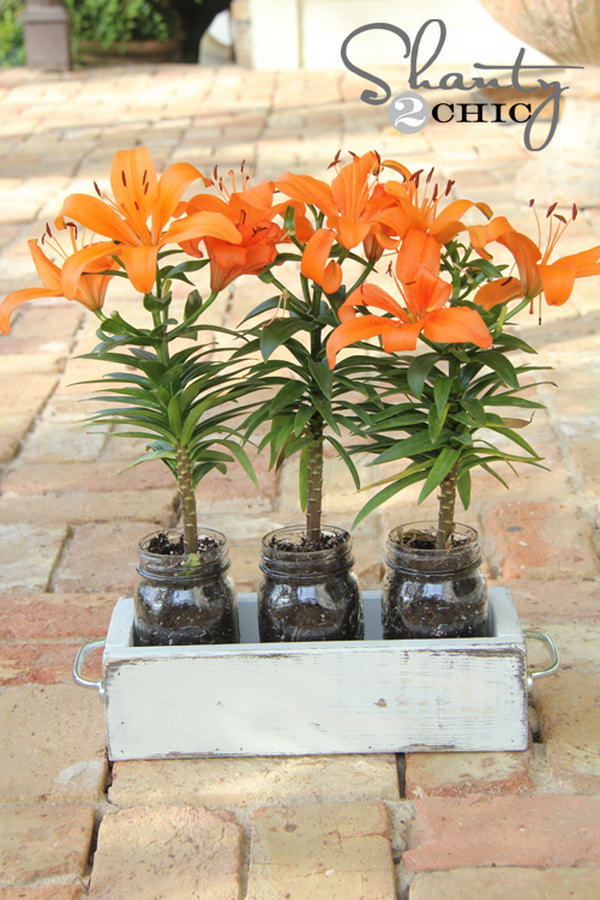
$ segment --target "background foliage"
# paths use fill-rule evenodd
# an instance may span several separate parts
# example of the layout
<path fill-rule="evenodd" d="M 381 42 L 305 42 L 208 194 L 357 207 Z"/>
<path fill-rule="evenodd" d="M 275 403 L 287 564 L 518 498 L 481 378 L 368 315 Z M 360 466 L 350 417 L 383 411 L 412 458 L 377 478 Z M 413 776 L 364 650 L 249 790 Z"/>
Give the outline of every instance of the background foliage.
<path fill-rule="evenodd" d="M 0 66 L 11 66 L 23 64 L 24 60 L 23 31 L 19 17 L 24 8 L 23 0 L 0 0 Z"/>

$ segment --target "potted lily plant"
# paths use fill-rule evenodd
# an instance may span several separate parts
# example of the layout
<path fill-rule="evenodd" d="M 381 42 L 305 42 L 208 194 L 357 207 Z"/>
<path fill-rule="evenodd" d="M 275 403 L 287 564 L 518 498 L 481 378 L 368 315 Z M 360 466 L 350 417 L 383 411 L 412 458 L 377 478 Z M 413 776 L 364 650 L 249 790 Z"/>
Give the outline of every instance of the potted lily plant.
<path fill-rule="evenodd" d="M 243 239 L 231 220 L 220 212 L 204 211 L 173 218 L 186 188 L 198 178 L 210 184 L 193 165 L 175 162 L 158 177 L 146 148 L 116 152 L 111 175 L 112 195 L 96 186 L 96 196 L 76 193 L 66 198 L 53 229 L 48 225 L 40 243 L 29 241 L 32 257 L 42 283 L 41 287 L 14 291 L 0 303 L 0 329 L 7 334 L 12 313 L 21 303 L 37 297 L 64 297 L 80 302 L 99 318 L 98 345 L 88 356 L 117 366 L 100 380 L 102 387 L 94 398 L 104 405 L 89 418 L 93 423 L 119 427 L 115 434 L 145 440 L 147 450 L 132 465 L 159 458 L 171 470 L 179 490 L 182 532 L 161 532 L 145 537 L 138 547 L 140 577 L 135 593 L 135 637 L 138 644 L 230 643 L 239 640 L 235 593 L 227 573 L 229 562 L 226 537 L 219 532 L 199 527 L 195 491 L 204 476 L 214 469 L 224 473 L 234 459 L 255 479 L 251 463 L 231 424 L 233 404 L 242 413 L 244 391 L 241 366 L 228 358 L 205 337 L 216 328 L 199 321 L 218 295 L 215 289 L 205 300 L 192 288 L 179 315 L 170 287 L 177 279 L 193 286 L 188 275 L 208 264 L 210 259 L 187 258 L 174 264 L 172 254 L 182 252 L 181 242 L 220 240 L 235 246 Z M 107 316 L 103 309 L 109 283 L 116 277 L 128 279 L 140 295 L 140 301 L 148 315 L 148 327 L 136 327 L 116 311 Z M 85 229 L 107 239 L 91 242 L 85 235 Z M 59 258 L 59 266 L 47 254 Z"/>
<path fill-rule="evenodd" d="M 538 243 L 513 229 L 505 217 L 494 217 L 487 224 L 468 227 L 456 222 L 441 232 L 435 228 L 441 220 L 448 225 L 447 209 L 438 212 L 439 203 L 447 193 L 403 168 L 398 168 L 405 180 L 387 188 L 403 199 L 401 213 L 410 223 L 389 265 L 393 294 L 367 281 L 350 294 L 338 311 L 340 324 L 328 341 L 328 360 L 334 371 L 337 353 L 343 348 L 379 335 L 387 364 L 377 368 L 378 393 L 365 402 L 352 428 L 362 441 L 349 449 L 374 454 L 373 464 L 399 463 L 400 471 L 376 483 L 381 489 L 362 507 L 356 522 L 412 484 L 422 483 L 418 503 L 439 489 L 437 522 L 400 525 L 389 533 L 386 560 L 388 567 L 382 611 L 385 638 L 468 637 L 487 634 L 487 592 L 476 531 L 454 521 L 457 497 L 467 510 L 471 496 L 471 472 L 478 466 L 508 487 L 496 464 L 542 466 L 542 459 L 520 432 L 531 420 L 522 416 L 543 406 L 527 396 L 531 373 L 548 367 L 510 361 L 510 353 L 536 354 L 534 348 L 509 330 L 519 312 L 544 298 L 551 307 L 567 302 L 576 278 L 600 274 L 600 246 L 551 262 L 550 257 L 569 221 L 552 206 L 547 210 L 548 238 L 544 251 L 538 246 L 542 227 L 536 212 Z M 506 266 L 494 263 L 487 246 L 493 242 L 504 246 L 514 259 L 518 274 L 506 274 Z M 426 346 L 425 352 L 409 357 L 419 341 Z M 573 206 L 570 222 L 578 215 Z"/>
<path fill-rule="evenodd" d="M 270 448 L 270 466 L 277 468 L 287 459 L 299 455 L 299 496 L 306 523 L 273 531 L 263 538 L 260 566 L 263 576 L 258 598 L 259 632 L 262 641 L 353 640 L 363 637 L 363 614 L 357 582 L 352 570 L 351 537 L 344 528 L 323 524 L 323 447 L 328 442 L 346 463 L 358 485 L 356 470 L 340 439 L 344 421 L 343 395 L 355 387 L 353 379 L 365 364 L 348 361 L 333 374 L 326 366 L 325 342 L 337 324 L 335 310 L 345 295 L 341 285 L 341 264 L 363 240 L 372 259 L 352 255 L 363 267 L 353 286 L 360 284 L 384 248 L 368 239 L 372 232 L 384 230 L 371 215 L 373 207 L 394 205 L 392 197 L 383 197 L 371 175 L 379 166 L 377 154 L 369 153 L 337 171 L 331 186 L 305 176 L 286 174 L 269 186 L 263 184 L 230 194 L 221 186 L 230 206 L 239 209 L 238 227 L 251 230 L 255 243 L 256 274 L 277 292 L 249 313 L 241 327 L 246 341 L 235 355 L 239 359 L 261 354 L 249 372 L 248 389 L 268 396 L 259 402 L 246 420 L 246 439 L 263 430 L 258 449 Z M 293 287 L 283 282 L 277 268 L 285 263 L 300 263 L 300 272 Z M 222 208 L 203 194 L 189 202 L 187 210 Z M 267 261 L 258 249 L 282 243 L 287 244 Z M 273 196 L 275 188 L 290 199 L 275 204 Z M 211 262 L 213 278 L 221 284 L 224 275 Z M 358 181 L 360 191 L 354 199 L 350 188 Z M 280 349 L 287 351 L 287 360 L 273 356 Z M 283 219 L 280 226 L 273 225 L 275 215 Z M 354 216 L 354 229 L 344 226 Z M 327 214 L 329 227 L 322 227 Z"/>
<path fill-rule="evenodd" d="M 293 245 L 292 252 L 280 253 L 259 276 L 278 292 L 253 310 L 245 320 L 259 320 L 244 331 L 248 339 L 241 353 L 262 353 L 262 360 L 252 368 L 251 383 L 259 390 L 269 389 L 270 394 L 247 419 L 247 435 L 267 426 L 258 448 L 270 447 L 270 465 L 277 468 L 288 458 L 299 455 L 299 505 L 306 515 L 305 524 L 282 529 L 264 536 L 260 567 L 264 576 L 259 591 L 259 623 L 261 640 L 357 639 L 363 636 L 363 618 L 356 581 L 350 570 L 352 565 L 350 533 L 336 526 L 323 525 L 323 447 L 328 442 L 348 467 L 357 488 L 360 484 L 357 471 L 341 434 L 361 409 L 377 403 L 377 393 L 370 381 L 379 361 L 359 355 L 344 360 L 332 370 L 327 367 L 326 346 L 336 339 L 339 311 L 347 308 L 348 299 L 356 296 L 385 250 L 394 250 L 407 231 L 410 220 L 403 208 L 404 197 L 378 180 L 383 168 L 378 154 L 372 151 L 342 166 L 338 155 L 332 164 L 334 176 L 330 183 L 309 176 L 286 173 L 275 181 L 276 188 L 290 199 L 284 218 L 285 231 Z M 436 222 L 441 237 L 455 232 L 461 225 L 454 219 L 476 204 L 461 200 Z M 299 285 L 292 287 L 275 273 L 275 267 L 285 262 L 300 263 Z M 354 266 L 349 287 L 342 282 L 346 263 Z M 272 357 L 279 348 L 286 350 L 285 359 Z"/>

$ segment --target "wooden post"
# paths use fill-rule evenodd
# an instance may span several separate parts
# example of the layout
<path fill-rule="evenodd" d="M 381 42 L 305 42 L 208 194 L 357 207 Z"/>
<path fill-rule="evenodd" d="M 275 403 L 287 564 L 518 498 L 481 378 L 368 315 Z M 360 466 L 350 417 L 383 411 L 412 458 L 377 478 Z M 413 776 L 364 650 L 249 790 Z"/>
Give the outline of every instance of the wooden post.
<path fill-rule="evenodd" d="M 33 68 L 56 69 L 66 70 L 71 68 L 69 33 L 69 15 L 60 0 L 28 0 L 22 19 L 24 30 L 26 61 L 28 67 Z"/>

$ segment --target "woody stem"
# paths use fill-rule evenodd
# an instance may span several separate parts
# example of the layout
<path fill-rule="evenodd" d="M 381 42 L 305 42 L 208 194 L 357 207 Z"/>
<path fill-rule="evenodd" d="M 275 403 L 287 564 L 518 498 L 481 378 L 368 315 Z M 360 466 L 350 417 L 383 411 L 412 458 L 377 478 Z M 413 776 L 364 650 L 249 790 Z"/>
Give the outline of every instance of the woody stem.
<path fill-rule="evenodd" d="M 438 524 L 436 546 L 440 549 L 444 549 L 448 544 L 454 528 L 454 519 L 456 495 L 457 470 L 454 467 L 442 482 L 439 499 Z"/>
<path fill-rule="evenodd" d="M 175 457 L 178 483 L 181 502 L 183 530 L 184 552 L 188 554 L 198 553 L 198 536 L 197 513 L 191 463 L 187 448 L 179 443 L 176 447 L 176 453 Z"/>
<path fill-rule="evenodd" d="M 306 526 L 307 540 L 310 549 L 317 549 L 321 531 L 322 505 L 323 475 L 323 449 L 322 422 L 320 422 L 312 429 L 314 441 L 309 445 L 307 463 L 307 493 Z"/>

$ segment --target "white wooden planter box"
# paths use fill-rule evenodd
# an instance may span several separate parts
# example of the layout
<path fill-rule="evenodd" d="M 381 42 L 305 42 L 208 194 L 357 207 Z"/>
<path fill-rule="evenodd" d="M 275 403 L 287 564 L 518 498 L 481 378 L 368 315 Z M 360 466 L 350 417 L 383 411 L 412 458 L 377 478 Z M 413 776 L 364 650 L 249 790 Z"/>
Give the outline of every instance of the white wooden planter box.
<path fill-rule="evenodd" d="M 86 682 L 79 673 L 87 652 L 103 642 L 93 642 L 80 650 L 74 669 L 78 683 L 99 687 L 106 702 L 109 759 L 113 760 L 203 756 L 277 755 L 423 751 L 481 751 L 524 750 L 528 743 L 527 691 L 528 681 L 525 639 L 509 590 L 497 587 L 490 589 L 490 636 L 485 638 L 417 640 L 382 640 L 379 591 L 365 592 L 365 641 L 262 644 L 258 641 L 255 594 L 239 594 L 241 643 L 228 645 L 137 647 L 132 643 L 133 599 L 119 599 L 113 612 L 103 655 L 103 683 Z M 546 641 L 555 656 L 552 666 L 534 677 L 554 671 L 558 665 L 555 646 L 546 635 L 530 633 Z"/>

